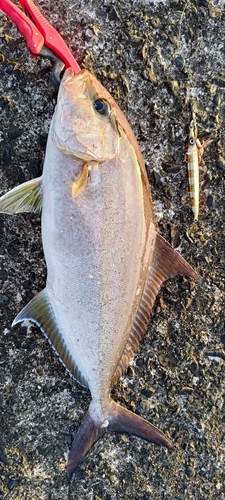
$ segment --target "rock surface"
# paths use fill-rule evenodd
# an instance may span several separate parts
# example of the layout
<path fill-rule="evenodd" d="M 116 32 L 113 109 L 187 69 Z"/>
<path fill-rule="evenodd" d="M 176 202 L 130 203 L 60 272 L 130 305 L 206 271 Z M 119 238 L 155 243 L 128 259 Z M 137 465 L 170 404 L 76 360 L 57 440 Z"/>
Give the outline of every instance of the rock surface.
<path fill-rule="evenodd" d="M 225 455 L 224 422 L 225 329 L 224 310 L 225 231 L 224 202 L 225 149 L 224 120 L 225 63 L 224 58 L 225 30 L 225 2 L 206 0 L 171 1 L 125 0 L 77 0 L 38 0 L 37 4 L 48 19 L 61 33 L 80 63 L 92 71 L 115 97 L 128 118 L 136 135 L 145 159 L 161 234 L 197 269 L 203 279 L 199 285 L 182 278 L 167 281 L 157 298 L 148 329 L 131 366 L 113 390 L 113 397 L 164 430 L 174 441 L 178 451 L 173 455 L 137 438 L 110 434 L 96 444 L 79 469 L 69 486 L 65 473 L 66 457 L 74 434 L 90 402 L 90 394 L 71 379 L 39 330 L 33 327 L 11 329 L 11 322 L 20 309 L 44 286 L 46 273 L 41 244 L 39 216 L 0 216 L 0 321 L 0 499 L 53 500 L 79 499 L 86 500 L 150 499 L 165 500 L 224 500 L 224 459 Z M 2 193 L 22 182 L 41 174 L 48 130 L 57 95 L 50 82 L 49 63 L 30 58 L 24 40 L 5 15 L 0 14 L 0 103 L 1 111 L 0 134 L 0 189 Z M 191 116 L 191 108 L 195 110 L 200 141 L 213 137 L 213 142 L 205 151 L 201 168 L 201 215 L 198 223 L 194 223 L 190 210 L 185 157 L 187 132 Z"/>

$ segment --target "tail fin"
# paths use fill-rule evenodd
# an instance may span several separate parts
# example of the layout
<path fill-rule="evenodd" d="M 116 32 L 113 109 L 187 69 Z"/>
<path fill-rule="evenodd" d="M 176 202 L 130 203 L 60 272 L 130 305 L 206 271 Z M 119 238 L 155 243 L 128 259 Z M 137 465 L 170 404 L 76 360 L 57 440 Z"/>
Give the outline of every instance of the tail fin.
<path fill-rule="evenodd" d="M 111 411 L 108 429 L 116 432 L 130 434 L 140 437 L 143 439 L 160 446 L 166 447 L 171 451 L 175 451 L 175 447 L 168 437 L 167 439 L 165 434 L 152 424 L 146 420 L 132 412 L 122 407 L 113 401 L 111 401 Z"/>
<path fill-rule="evenodd" d="M 90 410 L 88 410 L 82 421 L 80 426 L 74 438 L 71 449 L 69 455 L 67 466 L 67 474 L 69 479 L 71 479 L 74 472 L 77 467 L 82 461 L 90 449 L 99 438 L 106 432 L 107 428 L 98 426 L 95 423 L 90 414 Z"/>
<path fill-rule="evenodd" d="M 156 427 L 144 419 L 128 410 L 122 407 L 111 400 L 109 407 L 109 411 L 108 420 L 105 422 L 108 426 L 101 426 L 95 423 L 91 416 L 90 407 L 84 418 L 73 441 L 69 456 L 67 467 L 67 475 L 70 480 L 75 470 L 95 442 L 108 431 L 114 431 L 120 433 L 132 434 L 157 445 L 166 447 L 171 451 L 175 451 L 175 448 L 170 439 L 165 436 L 165 434 Z"/>

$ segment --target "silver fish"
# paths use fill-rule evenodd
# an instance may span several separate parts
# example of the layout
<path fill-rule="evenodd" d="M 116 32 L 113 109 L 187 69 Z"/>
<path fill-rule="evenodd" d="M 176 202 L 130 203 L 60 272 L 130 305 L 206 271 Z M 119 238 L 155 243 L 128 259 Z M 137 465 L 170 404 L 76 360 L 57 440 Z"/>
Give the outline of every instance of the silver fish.
<path fill-rule="evenodd" d="M 46 335 L 70 373 L 83 385 L 89 388 L 92 398 L 89 408 L 74 439 L 68 461 L 67 470 L 69 478 L 93 444 L 108 431 L 133 434 L 156 444 L 164 446 L 173 451 L 175 446 L 160 430 L 140 417 L 117 404 L 111 399 L 110 388 L 126 369 L 145 330 L 155 297 L 163 281 L 176 274 L 186 275 L 198 281 L 198 276 L 182 257 L 157 233 L 149 185 L 142 157 L 132 130 L 120 109 L 105 88 L 85 69 L 76 76 L 70 68 L 65 73 L 60 86 L 57 104 L 50 128 L 42 177 L 25 183 L 15 188 L 0 198 L 0 212 L 10 214 L 25 212 L 42 212 L 42 239 L 47 268 L 46 288 L 32 299 L 13 321 L 13 325 L 28 319 L 37 324 Z"/>

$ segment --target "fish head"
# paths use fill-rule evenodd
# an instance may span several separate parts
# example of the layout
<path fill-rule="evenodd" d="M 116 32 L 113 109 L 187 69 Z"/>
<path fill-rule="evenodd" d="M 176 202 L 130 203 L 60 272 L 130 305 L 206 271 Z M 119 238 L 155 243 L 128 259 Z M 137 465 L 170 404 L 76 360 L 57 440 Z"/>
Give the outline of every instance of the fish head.
<path fill-rule="evenodd" d="M 110 160 L 118 154 L 120 143 L 120 128 L 114 111 L 109 100 L 114 101 L 107 91 L 88 70 L 83 70 L 76 75 L 73 70 L 70 68 L 66 70 L 61 83 L 58 96 L 57 104 L 53 118 L 51 130 L 51 138 L 56 148 L 60 150 L 63 154 L 76 158 L 76 160 L 81 161 L 98 163 Z"/>

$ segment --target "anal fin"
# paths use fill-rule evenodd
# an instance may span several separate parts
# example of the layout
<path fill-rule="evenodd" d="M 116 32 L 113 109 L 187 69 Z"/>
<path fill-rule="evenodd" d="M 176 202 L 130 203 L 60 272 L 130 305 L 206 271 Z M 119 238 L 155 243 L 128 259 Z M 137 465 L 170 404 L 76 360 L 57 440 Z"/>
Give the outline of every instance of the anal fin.
<path fill-rule="evenodd" d="M 183 257 L 174 250 L 169 243 L 157 233 L 156 236 L 152 259 L 141 302 L 127 343 L 118 365 L 116 369 L 111 383 L 114 384 L 127 368 L 135 352 L 147 326 L 150 314 L 156 297 L 163 282 L 167 279 L 177 275 L 185 275 L 199 282 L 200 277 L 186 261 Z"/>
<path fill-rule="evenodd" d="M 25 320 L 29 320 L 33 322 L 39 327 L 55 350 L 63 364 L 81 385 L 88 387 L 88 385 L 79 370 L 75 362 L 71 356 L 65 343 L 56 319 L 55 314 L 50 302 L 46 288 L 44 289 L 33 298 L 20 312 L 13 321 L 12 326 Z"/>
<path fill-rule="evenodd" d="M 0 213 L 4 213 L 10 215 L 20 213 L 40 213 L 42 204 L 42 177 L 41 177 L 28 181 L 20 185 L 15 187 L 0 198 Z"/>

